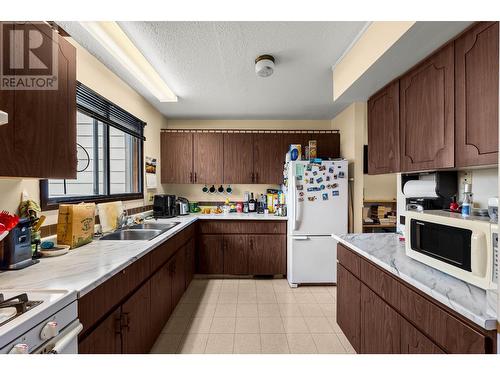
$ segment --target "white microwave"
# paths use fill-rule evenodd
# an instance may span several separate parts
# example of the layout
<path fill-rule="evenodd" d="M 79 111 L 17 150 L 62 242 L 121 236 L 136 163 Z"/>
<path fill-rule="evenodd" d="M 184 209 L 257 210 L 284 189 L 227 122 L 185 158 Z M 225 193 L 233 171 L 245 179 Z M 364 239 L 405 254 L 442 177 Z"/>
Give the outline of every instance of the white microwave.
<path fill-rule="evenodd" d="M 443 211 L 436 211 L 430 213 L 407 211 L 405 215 L 405 226 L 406 254 L 412 258 L 464 281 L 486 290 L 491 289 L 496 289 L 498 281 L 498 232 L 497 225 L 485 220 L 480 220 L 471 218 L 465 219 L 460 215 Z"/>

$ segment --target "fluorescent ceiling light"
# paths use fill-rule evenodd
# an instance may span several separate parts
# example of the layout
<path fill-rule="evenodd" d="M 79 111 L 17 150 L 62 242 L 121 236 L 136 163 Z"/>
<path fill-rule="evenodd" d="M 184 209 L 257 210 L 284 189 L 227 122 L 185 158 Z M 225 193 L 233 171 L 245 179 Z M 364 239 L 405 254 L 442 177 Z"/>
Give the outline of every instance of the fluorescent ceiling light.
<path fill-rule="evenodd" d="M 172 91 L 152 66 L 122 30 L 116 22 L 97 22 L 79 22 L 83 27 L 126 69 L 132 74 L 161 102 L 177 102 L 178 98 Z"/>

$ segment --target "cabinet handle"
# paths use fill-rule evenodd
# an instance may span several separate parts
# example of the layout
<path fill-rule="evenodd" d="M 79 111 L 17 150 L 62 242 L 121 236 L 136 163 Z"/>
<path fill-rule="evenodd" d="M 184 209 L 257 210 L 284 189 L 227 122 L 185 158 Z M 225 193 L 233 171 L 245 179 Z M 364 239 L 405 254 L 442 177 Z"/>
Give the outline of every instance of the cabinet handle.
<path fill-rule="evenodd" d="M 194 176 L 194 181 L 196 184 L 197 180 L 197 174 L 195 171 Z"/>
<path fill-rule="evenodd" d="M 129 325 L 130 321 L 129 317 L 129 313 L 122 313 L 120 318 L 120 327 L 121 329 L 126 328 L 128 332 L 130 330 L 130 326 Z"/>
<path fill-rule="evenodd" d="M 191 184 L 193 181 L 193 174 L 194 173 L 190 172 L 190 175 L 189 180 Z"/>
<path fill-rule="evenodd" d="M 252 171 L 251 178 L 252 184 L 254 182 L 255 178 L 254 179 L 254 174 Z"/>

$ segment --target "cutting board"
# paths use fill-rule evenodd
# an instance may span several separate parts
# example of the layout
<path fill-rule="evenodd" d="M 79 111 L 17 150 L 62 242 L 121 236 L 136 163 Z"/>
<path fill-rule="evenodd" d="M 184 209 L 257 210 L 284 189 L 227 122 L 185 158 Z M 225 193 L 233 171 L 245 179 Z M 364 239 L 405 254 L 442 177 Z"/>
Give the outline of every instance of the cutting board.
<path fill-rule="evenodd" d="M 97 204 L 98 213 L 102 232 L 104 233 L 113 231 L 118 228 L 118 221 L 124 210 L 123 206 L 122 201 L 115 201 L 117 202 L 101 203 Z"/>

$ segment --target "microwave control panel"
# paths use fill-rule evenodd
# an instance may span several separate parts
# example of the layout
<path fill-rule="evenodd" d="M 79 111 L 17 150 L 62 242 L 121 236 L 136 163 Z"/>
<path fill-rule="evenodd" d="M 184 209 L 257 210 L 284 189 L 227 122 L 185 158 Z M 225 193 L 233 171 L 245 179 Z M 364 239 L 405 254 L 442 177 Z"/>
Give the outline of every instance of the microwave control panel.
<path fill-rule="evenodd" d="M 498 233 L 493 233 L 492 236 L 493 256 L 493 264 L 492 281 L 493 283 L 498 285 L 499 264 L 498 243 Z"/>

